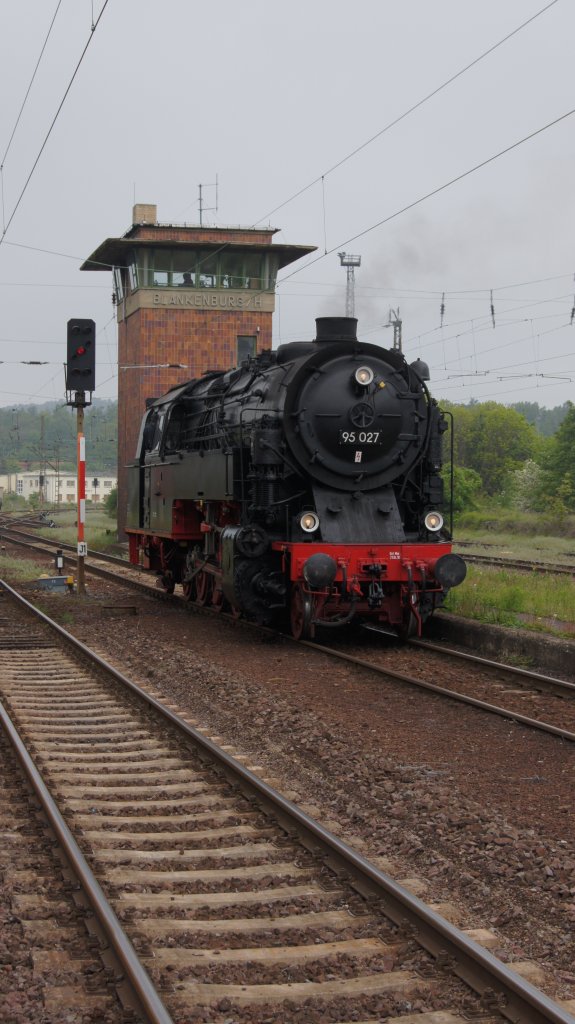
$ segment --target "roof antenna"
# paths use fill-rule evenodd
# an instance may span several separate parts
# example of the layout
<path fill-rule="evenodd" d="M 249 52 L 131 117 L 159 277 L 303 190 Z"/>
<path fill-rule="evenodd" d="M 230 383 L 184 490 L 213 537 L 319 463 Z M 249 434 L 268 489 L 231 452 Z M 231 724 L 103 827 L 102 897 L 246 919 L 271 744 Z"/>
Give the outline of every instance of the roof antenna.
<path fill-rule="evenodd" d="M 203 226 L 203 213 L 209 211 L 215 211 L 217 214 L 218 206 L 218 176 L 216 174 L 214 183 L 204 184 L 199 184 L 199 220 L 200 226 Z M 205 188 L 215 188 L 215 207 L 204 207 L 202 191 Z"/>

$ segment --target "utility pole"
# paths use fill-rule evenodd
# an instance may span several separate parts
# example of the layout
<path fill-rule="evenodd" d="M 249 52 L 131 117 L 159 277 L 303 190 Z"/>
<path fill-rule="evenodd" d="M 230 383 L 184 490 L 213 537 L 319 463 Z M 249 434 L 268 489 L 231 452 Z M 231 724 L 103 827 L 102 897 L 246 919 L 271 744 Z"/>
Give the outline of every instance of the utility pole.
<path fill-rule="evenodd" d="M 40 459 L 39 482 L 39 502 L 41 510 L 44 506 L 45 500 L 46 465 L 45 454 L 45 414 L 40 414 Z"/>

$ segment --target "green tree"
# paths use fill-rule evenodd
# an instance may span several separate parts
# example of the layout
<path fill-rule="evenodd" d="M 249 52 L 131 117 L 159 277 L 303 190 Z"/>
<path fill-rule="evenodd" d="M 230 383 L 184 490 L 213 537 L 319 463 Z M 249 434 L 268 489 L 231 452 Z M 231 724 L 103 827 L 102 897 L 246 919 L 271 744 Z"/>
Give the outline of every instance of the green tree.
<path fill-rule="evenodd" d="M 524 512 L 540 511 L 543 507 L 541 494 L 544 483 L 544 470 L 532 459 L 528 459 L 522 466 L 514 471 L 510 481 L 510 495 L 513 506 Z"/>
<path fill-rule="evenodd" d="M 551 500 L 557 496 L 568 510 L 575 510 L 575 405 L 568 403 L 569 408 L 566 416 L 561 425 L 548 446 L 545 467 L 545 487 L 547 494 Z"/>
<path fill-rule="evenodd" d="M 76 411 L 59 403 L 47 403 L 40 406 L 34 405 L 0 408 L 0 474 L 41 465 L 44 461 L 52 465 L 59 465 L 61 470 L 68 472 L 74 468 L 76 461 Z M 88 465 L 94 470 L 111 474 L 116 472 L 117 462 L 117 402 L 95 399 L 94 404 L 85 410 L 85 430 Z"/>
<path fill-rule="evenodd" d="M 535 402 L 521 402 L 514 403 L 511 407 L 524 416 L 529 423 L 535 426 L 538 433 L 545 437 L 549 437 L 555 434 L 568 412 L 569 406 L 568 402 L 556 407 L 549 409 L 540 406 Z"/>
<path fill-rule="evenodd" d="M 509 476 L 528 458 L 533 458 L 538 454 L 540 442 L 533 427 L 515 410 L 493 402 L 464 406 L 451 406 L 454 419 L 454 439 L 455 465 L 474 470 L 481 477 L 486 495 L 502 494 Z"/>
<path fill-rule="evenodd" d="M 476 500 L 482 489 L 482 480 L 478 473 L 474 470 L 454 465 L 453 474 L 453 510 L 456 515 L 462 512 L 471 511 L 477 508 Z M 443 467 L 442 475 L 444 480 L 446 500 L 448 500 L 450 491 L 451 471 L 451 466 L 447 465 Z"/>

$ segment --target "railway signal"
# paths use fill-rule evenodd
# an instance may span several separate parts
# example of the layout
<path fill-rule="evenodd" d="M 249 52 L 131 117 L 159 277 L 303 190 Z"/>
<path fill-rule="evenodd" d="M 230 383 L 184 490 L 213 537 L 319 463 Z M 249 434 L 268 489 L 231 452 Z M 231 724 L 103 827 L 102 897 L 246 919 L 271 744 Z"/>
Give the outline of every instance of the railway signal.
<path fill-rule="evenodd" d="M 77 511 L 78 539 L 77 543 L 78 569 L 77 590 L 78 594 L 85 594 L 85 567 L 84 562 L 87 552 L 84 529 L 85 525 L 86 487 L 86 461 L 84 429 L 84 408 L 91 403 L 91 394 L 95 389 L 96 326 L 94 320 L 81 318 L 73 318 L 67 321 L 67 357 L 65 367 L 65 382 L 67 394 L 67 404 L 77 409 Z M 90 398 L 86 397 L 86 392 L 90 392 Z"/>
<path fill-rule="evenodd" d="M 79 392 L 93 392 L 95 388 L 96 327 L 94 321 L 90 319 L 73 318 L 67 322 L 67 343 L 66 386 L 67 390 Z"/>

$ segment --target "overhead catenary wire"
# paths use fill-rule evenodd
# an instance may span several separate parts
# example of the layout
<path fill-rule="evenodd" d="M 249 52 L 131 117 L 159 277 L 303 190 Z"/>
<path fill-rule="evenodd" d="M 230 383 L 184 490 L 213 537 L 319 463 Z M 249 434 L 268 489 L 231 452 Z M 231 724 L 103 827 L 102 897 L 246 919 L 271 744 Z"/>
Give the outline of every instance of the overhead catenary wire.
<path fill-rule="evenodd" d="M 10 136 L 3 156 L 0 162 L 0 171 L 2 202 L 2 216 L 3 230 L 6 231 L 5 220 L 4 181 L 4 166 L 13 140 L 19 124 L 30 92 L 45 50 L 55 22 L 62 0 L 58 0 L 57 6 L 53 16 L 32 75 Z"/>
<path fill-rule="evenodd" d="M 352 158 L 405 119 L 496 50 L 555 5 L 559 0 L 552 0 L 550 2 L 481 54 L 390 122 L 368 139 L 348 153 L 329 168 L 300 189 L 287 199 L 275 207 L 256 221 L 253 226 L 267 220 L 275 213 L 302 195 Z"/>
<path fill-rule="evenodd" d="M 466 330 L 458 331 L 442 340 L 448 341 L 460 338 L 475 331 L 480 332 L 493 329 L 490 314 L 484 314 L 483 316 L 464 319 L 444 326 L 450 329 L 464 324 L 469 325 Z M 505 311 L 499 316 L 500 326 L 514 326 L 535 319 L 547 319 L 559 316 L 565 317 L 564 308 L 561 312 L 544 314 L 536 318 L 522 316 L 518 318 L 515 314 L 523 309 L 530 309 L 546 301 L 558 302 L 556 298 L 533 303 L 529 303 L 519 309 Z M 421 339 L 437 332 L 438 328 L 436 327 L 429 331 L 421 333 L 408 339 L 406 345 L 414 344 L 416 339 L 420 350 L 432 347 L 440 343 L 440 339 L 431 340 L 421 345 Z M 511 313 L 513 318 L 506 321 L 501 320 L 507 313 Z M 500 346 L 496 345 L 494 349 Z"/>
<path fill-rule="evenodd" d="M 313 258 L 281 279 L 278 285 L 295 276 L 330 255 L 405 213 L 444 191 L 450 187 L 529 141 L 575 114 L 575 107 L 558 117 L 475 165 L 434 189 L 352 236 L 340 242 L 325 253 Z"/>
<path fill-rule="evenodd" d="M 51 22 L 32 75 L 19 111 L 0 164 L 0 170 L 3 170 L 14 137 L 20 121 L 30 92 L 38 70 L 60 7 L 63 0 L 58 0 L 57 6 L 52 18 Z"/>
<path fill-rule="evenodd" d="M 62 98 L 30 171 L 10 216 L 7 223 L 3 227 L 3 231 L 0 240 L 1 245 L 25 194 L 32 177 L 51 134 L 67 97 L 80 68 L 100 21 L 110 0 L 104 0 L 101 10 L 95 22 L 92 22 L 89 38 L 86 43 Z"/>
<path fill-rule="evenodd" d="M 323 183 L 322 188 L 325 189 L 325 177 L 330 174 L 406 118 L 425 103 L 459 78 L 516 35 L 539 17 L 557 4 L 560 0 L 551 0 L 547 4 L 505 36 L 479 55 L 444 82 L 418 101 L 387 125 L 338 161 L 334 165 L 318 176 L 305 186 L 252 224 L 254 228 L 263 221 L 267 220 L 271 215 L 286 206 L 320 181 Z M 325 225 L 325 203 L 324 205 L 324 243 L 326 247 L 325 255 L 334 252 L 334 249 L 327 251 L 327 245 Z M 212 255 L 216 254 L 227 247 L 227 243 L 223 243 Z M 103 8 L 96 24 L 92 23 L 93 32 L 103 12 Z M 78 257 L 68 256 L 67 258 L 82 260 Z M 51 251 L 38 249 L 34 251 L 50 252 Z M 60 254 L 65 258 L 68 254 Z M 102 263 L 101 266 L 110 266 Z M 109 0 L 105 0 L 105 6 Z"/>
<path fill-rule="evenodd" d="M 550 8 L 554 6 L 558 1 L 559 0 L 553 0 L 553 2 L 546 5 L 546 7 L 542 8 L 542 10 L 538 12 L 520 26 L 512 33 L 511 33 L 493 47 L 492 47 L 482 55 L 464 69 L 460 70 L 462 71 L 458 73 L 458 75 L 451 77 L 453 78 L 449 80 L 449 82 L 453 81 L 461 74 L 466 70 L 475 65 L 482 57 L 487 55 L 488 53 L 493 51 L 493 49 L 495 49 L 505 41 L 510 38 L 517 33 L 520 29 L 524 27 L 532 21 L 541 14 L 548 10 Z M 391 127 L 391 124 L 390 126 L 386 126 L 386 128 L 384 129 L 375 136 L 373 136 L 371 140 L 366 140 L 368 141 L 356 150 L 353 153 L 358 152 L 362 149 L 372 141 L 386 130 L 388 130 L 388 127 Z M 345 158 L 332 168 L 330 168 L 327 172 L 323 172 L 328 174 L 332 171 L 330 170 L 335 170 L 337 166 L 338 166 L 346 160 L 350 158 L 353 154 L 348 154 Z M 430 98 L 432 94 L 433 95 L 440 91 L 441 88 L 448 84 L 449 83 L 444 83 L 444 86 L 443 86 L 436 90 L 431 94 L 429 94 L 429 97 L 423 98 L 425 99 L 421 101 L 421 103 L 425 101 L 426 98 Z M 324 218 L 324 242 L 326 241 L 325 220 L 325 215 Z M 361 234 L 363 234 L 366 232 L 363 232 L 358 235 L 353 237 L 357 237 L 356 238 L 361 236 Z M 336 250 L 332 249 L 328 252 L 332 253 Z M 5 244 L 16 244 L 18 243 L 13 243 L 7 242 Z M 340 243 L 340 245 L 344 245 L 347 243 Z M 511 286 L 500 286 L 503 287 L 513 287 Z M 32 249 L 36 247 L 26 247 Z M 50 250 L 41 250 L 47 252 Z M 407 111 L 406 114 L 401 116 L 407 116 Z M 326 255 L 330 254 L 326 252 L 325 255 Z M 311 264 L 306 264 L 307 267 Z M 287 280 L 287 277 L 282 280 Z M 515 144 L 519 146 L 520 143 Z M 471 171 L 467 172 L 465 173 L 471 173 Z M 460 179 L 454 179 L 454 181 L 455 181 Z M 447 187 L 447 185 L 443 186 L 441 187 Z M 421 104 L 419 104 L 415 106 L 419 106 Z M 412 108 L 416 110 L 416 107 Z M 226 246 L 222 246 L 223 249 Z M 338 246 L 334 248 L 339 248 L 339 246 Z M 303 266 L 301 269 L 305 269 Z M 62 255 L 67 255 L 65 254 L 59 254 Z M 68 257 L 71 258 L 76 258 L 74 257 Z M 462 175 L 461 177 L 462 177 L 466 175 Z M 375 227 L 379 225 L 375 225 L 374 227 Z M 372 229 L 374 228 L 370 229 L 368 230 L 374 230 Z M 311 262 L 316 262 L 315 260 Z M 520 140 L 523 141 L 527 141 L 525 140 Z M 108 0 L 106 0 L 107 4 Z M 93 24 L 93 28 L 95 27 Z M 479 165 L 477 166 L 481 166 L 483 165 Z M 479 168 L 475 168 L 473 169 L 477 169 Z M 436 193 L 432 193 L 430 194 L 434 194 Z M 293 275 L 289 275 L 287 276 L 291 276 Z"/>

